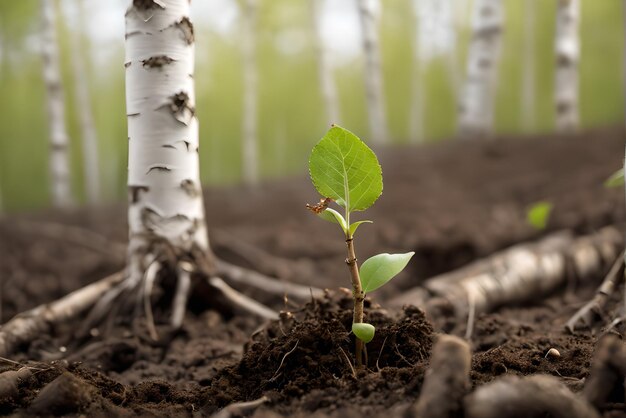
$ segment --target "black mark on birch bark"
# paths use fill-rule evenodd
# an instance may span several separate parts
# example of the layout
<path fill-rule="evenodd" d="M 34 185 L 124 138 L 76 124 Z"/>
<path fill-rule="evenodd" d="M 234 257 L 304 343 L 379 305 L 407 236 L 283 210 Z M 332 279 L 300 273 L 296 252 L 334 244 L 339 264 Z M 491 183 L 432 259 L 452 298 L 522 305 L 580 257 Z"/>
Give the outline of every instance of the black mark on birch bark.
<path fill-rule="evenodd" d="M 130 185 L 132 186 L 128 186 L 129 195 L 129 199 L 131 203 L 131 204 L 135 204 L 139 202 L 141 193 L 143 192 L 147 192 L 149 191 L 149 187 L 145 186 L 134 186 Z"/>
<path fill-rule="evenodd" d="M 199 194 L 199 190 L 195 183 L 190 179 L 186 179 L 181 182 L 181 187 L 186 194 L 192 197 L 197 197 Z"/>
<path fill-rule="evenodd" d="M 154 56 L 142 61 L 144 67 L 155 68 L 160 68 L 171 63 L 175 61 L 174 59 L 164 55 L 160 55 L 158 56 Z"/>
<path fill-rule="evenodd" d="M 191 105 L 189 95 L 185 92 L 182 91 L 170 97 L 170 102 L 169 107 L 171 112 L 175 119 L 184 124 L 187 125 L 191 120 L 195 114 L 195 108 Z"/>
<path fill-rule="evenodd" d="M 141 11 L 150 10 L 158 8 L 165 9 L 164 5 L 162 1 L 154 0 L 133 0 L 133 5 L 136 9 Z"/>
<path fill-rule="evenodd" d="M 190 45 L 194 42 L 195 38 L 193 25 L 188 17 L 184 17 L 178 22 L 174 25 L 179 28 L 183 34 L 183 38 L 188 45 Z"/>
<path fill-rule="evenodd" d="M 167 172 L 171 172 L 172 170 L 171 168 L 164 165 L 153 165 L 155 166 L 151 166 L 146 173 L 146 174 L 150 174 L 152 171 Z"/>

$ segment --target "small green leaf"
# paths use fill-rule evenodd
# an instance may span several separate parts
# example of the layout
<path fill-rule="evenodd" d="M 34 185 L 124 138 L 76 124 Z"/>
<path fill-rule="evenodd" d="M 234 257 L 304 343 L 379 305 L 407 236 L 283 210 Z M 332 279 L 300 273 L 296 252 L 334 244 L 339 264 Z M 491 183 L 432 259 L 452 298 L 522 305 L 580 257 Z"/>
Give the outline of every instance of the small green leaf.
<path fill-rule="evenodd" d="M 624 176 L 624 168 L 622 168 L 614 173 L 604 182 L 604 186 L 608 188 L 623 186 L 625 181 Z"/>
<path fill-rule="evenodd" d="M 553 204 L 549 202 L 545 201 L 541 201 L 536 203 L 529 207 L 527 214 L 527 222 L 537 230 L 542 230 L 546 228 L 549 218 L 551 212 L 553 208 Z"/>
<path fill-rule="evenodd" d="M 330 222 L 339 224 L 344 232 L 345 233 L 347 229 L 347 225 L 345 220 L 343 216 L 338 212 L 331 208 L 327 208 L 318 214 L 318 216 L 323 219 Z"/>
<path fill-rule="evenodd" d="M 349 228 L 350 236 L 353 236 L 359 226 L 364 223 L 373 223 L 372 221 L 368 220 L 364 220 L 362 221 L 358 221 L 351 224 Z"/>
<path fill-rule="evenodd" d="M 324 197 L 330 197 L 350 212 L 364 210 L 370 207 L 382 193 L 382 172 L 377 158 L 373 151 L 355 135 L 346 129 L 334 125 L 314 147 L 309 158 L 309 169 L 312 182 L 319 193 Z"/>
<path fill-rule="evenodd" d="M 368 323 L 352 323 L 352 331 L 355 335 L 358 338 L 362 341 L 367 344 L 374 338 L 375 332 L 375 327 Z"/>
<path fill-rule="evenodd" d="M 411 258 L 415 254 L 413 252 L 402 254 L 391 254 L 385 253 L 376 255 L 366 260 L 360 268 L 360 276 L 364 293 L 368 293 L 377 289 L 386 283 L 403 270 L 406 266 Z"/>

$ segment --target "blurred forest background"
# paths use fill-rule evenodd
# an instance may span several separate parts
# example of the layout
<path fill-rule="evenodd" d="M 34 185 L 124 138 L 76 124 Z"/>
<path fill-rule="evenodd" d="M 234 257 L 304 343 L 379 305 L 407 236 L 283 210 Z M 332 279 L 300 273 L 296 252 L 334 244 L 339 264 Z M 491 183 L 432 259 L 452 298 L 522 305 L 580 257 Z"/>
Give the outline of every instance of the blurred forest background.
<path fill-rule="evenodd" d="M 418 18 L 413 3 L 422 0 L 381 0 L 379 33 L 384 76 L 385 101 L 390 135 L 394 144 L 430 142 L 454 138 L 456 130 L 458 87 L 464 76 L 471 18 L 471 0 L 438 0 L 447 5 Z M 259 163 L 262 179 L 304 173 L 309 150 L 328 128 L 319 85 L 309 0 L 267 0 L 260 1 L 256 29 L 259 87 Z M 82 151 L 71 54 L 78 54 L 85 62 L 98 141 L 103 201 L 122 201 L 126 195 L 127 140 L 124 83 L 124 12 L 128 2 L 120 0 L 59 0 L 57 4 L 57 26 L 66 103 L 66 116 L 71 143 L 73 194 L 85 202 Z M 18 211 L 49 206 L 48 165 L 49 140 L 40 48 L 40 1 L 36 0 L 0 1 L 0 192 L 4 211 Z M 241 6 L 236 0 L 195 0 L 191 5 L 196 34 L 196 68 L 197 112 L 200 122 L 202 180 L 205 185 L 224 185 L 240 183 L 243 92 Z M 556 0 L 505 0 L 505 20 L 496 99 L 495 129 L 498 134 L 533 134 L 554 131 L 554 44 Z M 623 2 L 612 0 L 581 0 L 580 120 L 582 128 L 621 123 L 624 115 L 623 78 L 624 45 Z M 321 15 L 325 46 L 329 51 L 340 98 L 341 118 L 338 122 L 367 140 L 369 134 L 363 75 L 363 58 L 355 0 L 324 0 Z M 532 64 L 534 102 L 530 114 L 524 110 L 525 65 Z M 416 86 L 421 86 L 424 117 L 415 118 Z"/>

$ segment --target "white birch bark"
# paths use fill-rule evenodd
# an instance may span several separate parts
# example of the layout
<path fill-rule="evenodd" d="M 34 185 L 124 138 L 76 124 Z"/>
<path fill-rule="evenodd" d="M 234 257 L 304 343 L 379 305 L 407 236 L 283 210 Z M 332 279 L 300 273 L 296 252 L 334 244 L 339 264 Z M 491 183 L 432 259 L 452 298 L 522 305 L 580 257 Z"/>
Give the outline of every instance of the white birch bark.
<path fill-rule="evenodd" d="M 412 96 L 410 124 L 409 129 L 411 142 L 418 143 L 423 142 L 425 134 L 424 123 L 425 96 L 423 79 L 425 75 L 425 60 L 421 52 L 420 43 L 422 42 L 421 37 L 425 33 L 422 29 L 423 21 L 423 14 L 424 0 L 414 0 L 412 1 L 416 26 L 416 35 L 414 38 L 414 49 L 413 57 L 414 71 L 412 79 Z"/>
<path fill-rule="evenodd" d="M 524 22 L 523 71 L 522 90 L 521 94 L 522 100 L 522 129 L 526 132 L 532 132 L 535 127 L 535 100 L 536 102 L 535 85 L 535 0 L 524 0 Z"/>
<path fill-rule="evenodd" d="M 205 255 L 209 252 L 199 171 L 199 147 L 198 122 L 195 115 L 194 66 L 194 32 L 189 16 L 189 0 L 134 0 L 126 13 L 126 101 L 128 121 L 129 159 L 128 171 L 129 209 L 129 280 L 140 280 L 151 262 L 164 257 L 176 270 L 192 268 L 198 254 Z"/>
<path fill-rule="evenodd" d="M 332 67 L 329 61 L 328 51 L 324 44 L 322 25 L 322 4 L 323 0 L 309 0 L 310 4 L 311 18 L 315 51 L 317 59 L 318 75 L 321 91 L 325 108 L 327 125 L 340 124 L 340 109 L 338 95 Z"/>
<path fill-rule="evenodd" d="M 578 65 L 580 54 L 579 28 L 580 12 L 580 0 L 558 0 L 557 7 L 555 48 L 556 62 L 555 95 L 556 119 L 556 129 L 560 132 L 573 132 L 579 127 L 578 104 Z"/>
<path fill-rule="evenodd" d="M 459 104 L 459 120 L 458 125 L 459 135 L 464 138 L 471 138 L 491 136 L 493 132 L 494 108 L 494 95 L 498 75 L 497 70 L 500 52 L 504 13 L 502 4 L 502 0 L 474 0 L 472 37 L 469 45 L 466 80 Z"/>
<path fill-rule="evenodd" d="M 88 82 L 88 75 L 85 66 L 85 52 L 81 41 L 85 35 L 85 17 L 83 0 L 77 0 L 74 5 L 78 10 L 78 20 L 79 32 L 70 35 L 71 48 L 74 52 L 70 55 L 74 75 L 76 100 L 81 131 L 85 181 L 85 189 L 88 202 L 94 204 L 100 201 L 101 197 L 101 193 L 98 145 L 98 139 L 94 121 Z"/>
<path fill-rule="evenodd" d="M 376 0 L 357 0 L 358 10 L 362 35 L 363 49 L 365 57 L 364 75 L 366 92 L 366 98 L 372 142 L 377 143 L 389 143 L 389 138 L 385 106 L 385 102 L 382 67 L 377 30 L 378 22 L 376 10 Z"/>
<path fill-rule="evenodd" d="M 257 0 L 242 0 L 242 24 L 243 36 L 242 41 L 243 81 L 244 94 L 243 103 L 243 137 L 242 152 L 243 174 L 244 184 L 251 185 L 257 184 L 259 179 L 258 158 L 258 82 L 256 42 Z"/>
<path fill-rule="evenodd" d="M 74 203 L 71 193 L 69 151 L 69 138 L 67 133 L 65 120 L 64 95 L 60 72 L 59 53 L 56 29 L 56 15 L 55 4 L 53 0 L 41 0 L 42 16 L 42 39 L 43 77 L 47 95 L 46 100 L 50 140 L 49 166 L 51 178 L 51 188 L 53 205 L 57 207 L 65 207 L 70 206 Z"/>

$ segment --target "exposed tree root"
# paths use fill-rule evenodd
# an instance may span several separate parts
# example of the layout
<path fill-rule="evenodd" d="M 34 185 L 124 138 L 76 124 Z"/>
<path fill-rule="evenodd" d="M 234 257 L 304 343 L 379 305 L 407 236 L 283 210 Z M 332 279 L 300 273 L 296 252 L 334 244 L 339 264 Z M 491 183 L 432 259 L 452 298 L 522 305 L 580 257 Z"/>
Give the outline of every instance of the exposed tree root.
<path fill-rule="evenodd" d="M 0 356 L 5 357 L 16 350 L 20 346 L 29 342 L 41 334 L 50 332 L 50 327 L 75 317 L 88 309 L 105 294 L 122 282 L 125 276 L 123 272 L 119 272 L 111 276 L 107 277 L 75 291 L 56 301 L 42 305 L 28 311 L 19 314 L 0 327 Z"/>
<path fill-rule="evenodd" d="M 617 385 L 622 385 L 622 389 L 626 388 L 626 342 L 619 339 L 613 335 L 606 335 L 600 342 L 596 351 L 594 360 L 590 372 L 590 376 L 586 379 L 583 391 L 584 398 L 598 409 L 602 409 L 609 399 L 610 395 Z"/>
<path fill-rule="evenodd" d="M 217 274 L 224 278 L 225 280 L 242 285 L 251 286 L 271 295 L 283 297 L 287 295 L 291 298 L 303 301 L 309 300 L 311 296 L 316 297 L 322 297 L 325 292 L 321 289 L 309 286 L 304 286 L 292 283 L 280 281 L 269 277 L 252 270 L 250 270 L 219 260 L 217 262 Z"/>
<path fill-rule="evenodd" d="M 583 326 L 592 326 L 595 320 L 603 317 L 606 305 L 618 285 L 620 278 L 624 278 L 624 251 L 617 258 L 604 280 L 596 292 L 593 298 L 577 311 L 566 323 L 566 329 L 573 333 L 578 324 L 582 323 Z"/>
<path fill-rule="evenodd" d="M 463 406 L 463 399 L 470 387 L 469 375 L 471 364 L 471 355 L 469 345 L 460 338 L 449 335 L 440 335 L 434 347 L 430 366 L 426 374 L 419 398 L 416 404 L 411 407 L 406 415 L 407 418 L 451 418 L 459 416 Z"/>
<path fill-rule="evenodd" d="M 454 271 L 427 280 L 423 286 L 412 289 L 389 301 L 391 305 L 400 306 L 406 304 L 413 304 L 424 307 L 432 317 L 443 317 L 447 311 L 452 311 L 456 318 L 457 327 L 462 324 L 472 309 L 475 316 L 490 311 L 500 306 L 527 302 L 547 295 L 564 285 L 573 274 L 580 280 L 600 275 L 616 258 L 623 245 L 622 233 L 618 228 L 609 226 L 589 236 L 575 237 L 570 232 L 561 232 L 550 235 L 534 243 L 517 245 Z"/>
<path fill-rule="evenodd" d="M 23 367 L 17 370 L 6 371 L 0 374 L 0 399 L 6 399 L 18 395 L 18 386 L 24 381 L 28 380 L 32 376 L 32 372 L 30 367 Z"/>
<path fill-rule="evenodd" d="M 234 307 L 237 307 L 241 310 L 258 316 L 264 319 L 278 319 L 278 313 L 272 310 L 232 288 L 219 277 L 213 277 L 209 279 L 209 284 L 221 292 L 225 299 L 229 301 Z"/>
<path fill-rule="evenodd" d="M 49 239 L 62 240 L 98 252 L 114 257 L 122 263 L 125 261 L 127 245 L 119 242 L 113 241 L 98 233 L 82 227 L 50 222 L 32 221 L 18 221 L 16 224 L 18 228 L 42 235 Z M 299 301 L 305 301 L 310 299 L 312 293 L 314 297 L 323 297 L 323 289 L 281 281 L 273 277 L 220 260 L 216 260 L 218 275 L 228 282 L 252 287 L 282 300 L 285 295 Z M 248 259 L 263 270 L 268 270 L 270 265 L 279 264 L 285 265 L 285 260 L 270 255 L 252 245 L 225 238 L 225 234 L 219 234 L 218 241 L 221 245 Z M 281 274 L 285 274 L 284 268 L 280 268 Z"/>
<path fill-rule="evenodd" d="M 240 417 L 251 413 L 259 407 L 265 403 L 269 402 L 269 398 L 265 396 L 260 398 L 252 401 L 234 403 L 227 406 L 218 412 L 212 415 L 211 418 L 223 418 Z"/>
<path fill-rule="evenodd" d="M 480 387 L 465 398 L 465 418 L 543 418 L 548 416 L 554 418 L 600 418 L 599 414 L 588 401 L 574 394 L 555 377 L 544 375 L 535 375 L 522 378 L 514 376 L 507 376 L 496 380 Z"/>

